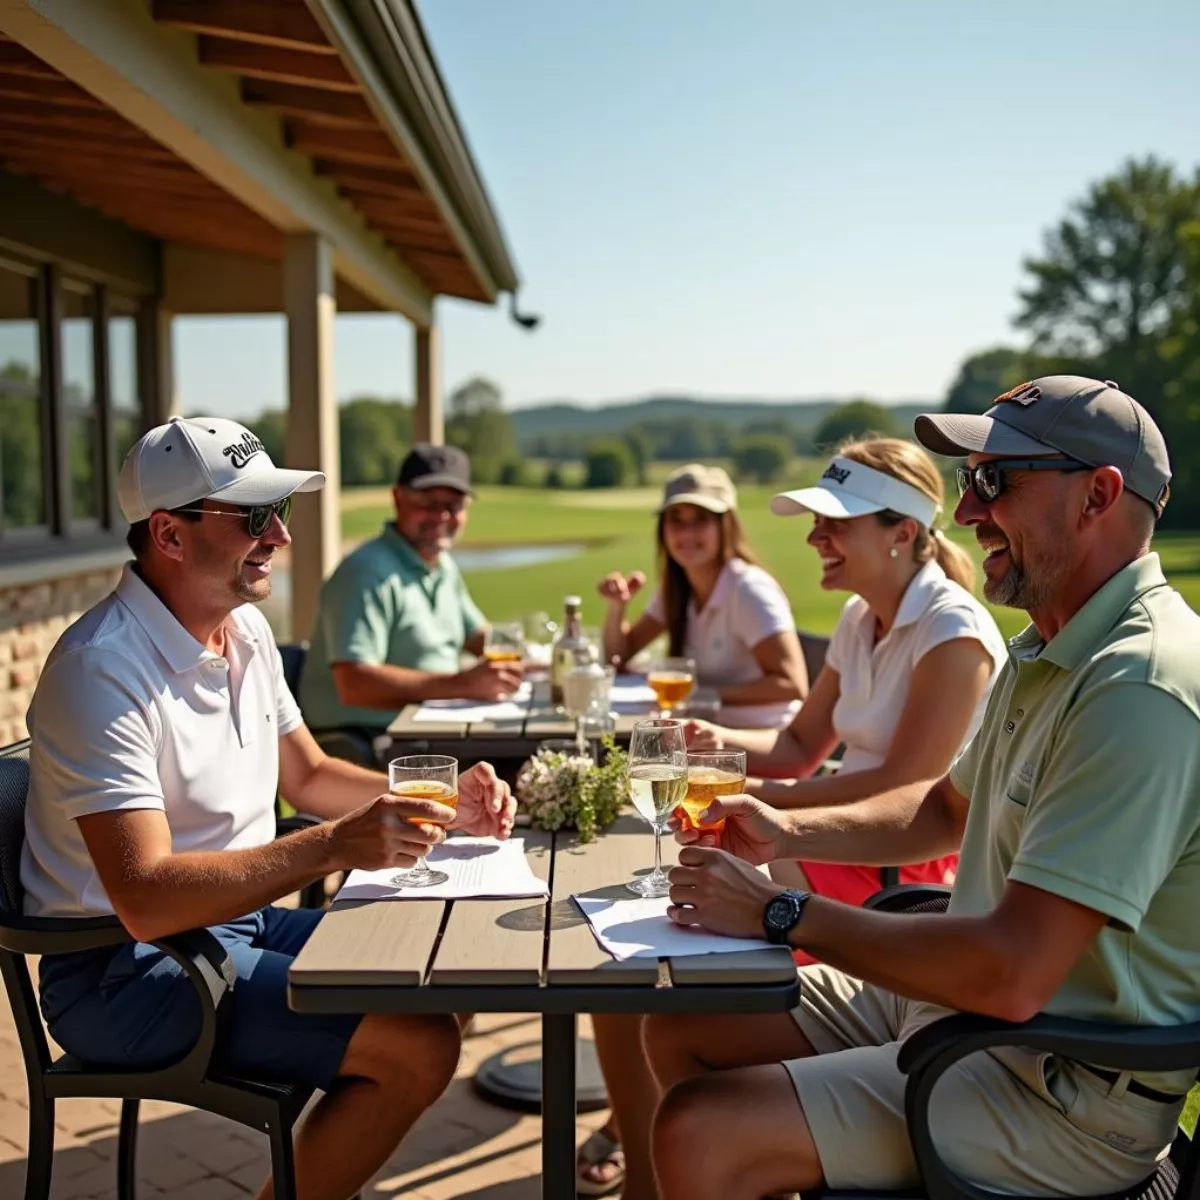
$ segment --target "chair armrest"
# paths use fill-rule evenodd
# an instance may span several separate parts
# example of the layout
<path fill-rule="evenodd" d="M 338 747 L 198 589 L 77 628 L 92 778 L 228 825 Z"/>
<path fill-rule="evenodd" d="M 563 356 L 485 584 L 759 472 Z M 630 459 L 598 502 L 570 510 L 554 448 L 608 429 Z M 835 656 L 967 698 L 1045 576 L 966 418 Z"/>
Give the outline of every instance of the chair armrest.
<path fill-rule="evenodd" d="M 31 917 L 20 914 L 2 913 L 0 917 L 0 947 L 18 954 L 44 955 L 75 952 L 118 945 L 131 940 L 129 933 L 115 916 L 83 918 L 57 917 Z"/>
<path fill-rule="evenodd" d="M 178 962 L 197 991 L 201 1013 L 201 1029 L 195 1044 L 171 1069 L 194 1081 L 199 1081 L 207 1072 L 217 1034 L 217 1009 L 223 998 L 234 986 L 236 974 L 232 960 L 223 946 L 209 930 L 200 928 L 169 935 L 150 943 Z M 121 945 L 134 940 L 116 916 L 83 918 L 35 917 L 5 913 L 0 915 L 0 947 L 17 954 L 54 955 Z"/>
<path fill-rule="evenodd" d="M 1015 1023 L 975 1014 L 957 1013 L 933 1022 L 908 1038 L 899 1051 L 898 1066 L 910 1077 L 906 1086 L 905 1107 L 908 1130 L 928 1200 L 999 1200 L 994 1194 L 973 1185 L 956 1174 L 941 1160 L 931 1136 L 928 1105 L 935 1085 L 945 1071 L 963 1057 L 994 1046 L 1025 1046 L 1115 1070 L 1177 1070 L 1184 1066 L 1200 1067 L 1200 1023 L 1161 1027 L 1127 1026 L 1039 1014 L 1027 1022 Z"/>
<path fill-rule="evenodd" d="M 236 980 L 236 972 L 232 959 L 220 942 L 208 929 L 200 928 L 185 931 L 155 940 L 152 944 L 170 957 L 183 968 L 198 993 L 201 1013 L 201 1030 L 192 1048 L 169 1069 L 197 1084 L 208 1072 L 217 1036 L 218 1008 L 226 994 L 233 990 Z"/>
<path fill-rule="evenodd" d="M 296 813 L 290 816 L 276 817 L 276 838 L 286 836 L 304 829 L 323 824 L 323 819 L 314 815 L 305 813 Z"/>
<path fill-rule="evenodd" d="M 939 901 L 948 901 L 952 891 L 949 885 L 915 883 L 913 884 L 898 884 L 878 890 L 864 901 L 862 907 L 879 911 L 900 912 L 911 910 L 914 906 Z"/>

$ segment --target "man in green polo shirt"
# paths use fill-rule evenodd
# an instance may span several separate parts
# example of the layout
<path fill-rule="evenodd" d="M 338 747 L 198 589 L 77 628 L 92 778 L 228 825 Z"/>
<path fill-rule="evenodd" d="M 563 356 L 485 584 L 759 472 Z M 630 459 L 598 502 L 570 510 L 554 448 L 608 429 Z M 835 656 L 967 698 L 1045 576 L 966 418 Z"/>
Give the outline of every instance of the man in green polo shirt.
<path fill-rule="evenodd" d="M 463 651 L 482 655 L 486 621 L 471 597 L 449 550 L 465 526 L 472 496 L 468 455 L 456 447 L 418 444 L 404 458 L 393 494 L 396 520 L 386 523 L 379 536 L 361 545 L 340 564 L 322 587 L 315 627 L 299 690 L 299 700 L 307 723 L 314 732 L 350 731 L 367 740 L 384 730 L 403 705 L 429 699 L 468 698 L 492 702 L 513 691 L 521 681 L 514 666 L 481 661 L 465 670 L 459 665 Z"/>
<path fill-rule="evenodd" d="M 1168 495 L 1170 470 L 1164 438 L 1147 412 L 1110 382 L 1054 375 L 1014 388 L 982 416 L 942 414 L 917 418 L 916 436 L 934 452 L 967 458 L 955 520 L 972 528 L 985 552 L 986 597 L 1028 611 L 1032 625 L 1014 640 L 979 733 L 945 779 L 839 807 L 778 812 L 744 795 L 714 802 L 707 819 L 727 818 L 720 836 L 690 834 L 671 875 L 672 920 L 801 947 L 823 961 L 801 970 L 801 1001 L 794 1013 L 750 1018 L 649 1018 L 645 1042 L 665 1094 L 655 1125 L 655 1161 L 663 1200 L 733 1200 L 815 1188 L 900 1189 L 919 1183 L 906 1128 L 898 1047 L 912 1032 L 954 1009 L 1021 1021 L 1039 1012 L 1134 1025 L 1175 1025 L 1200 1019 L 1200 700 L 1200 619 L 1166 581 L 1150 540 Z M 939 1150 L 952 1169 L 976 1185 L 1020 1196 L 1118 1193 L 1150 1175 L 1170 1143 L 1195 1069 L 1120 1074 L 1018 1046 L 974 1054 L 949 1069 L 932 1095 L 932 1125 Z M 901 915 L 863 910 L 780 888 L 752 866 L 783 857 L 883 865 L 922 861 L 960 848 L 961 859 L 949 915 Z"/>

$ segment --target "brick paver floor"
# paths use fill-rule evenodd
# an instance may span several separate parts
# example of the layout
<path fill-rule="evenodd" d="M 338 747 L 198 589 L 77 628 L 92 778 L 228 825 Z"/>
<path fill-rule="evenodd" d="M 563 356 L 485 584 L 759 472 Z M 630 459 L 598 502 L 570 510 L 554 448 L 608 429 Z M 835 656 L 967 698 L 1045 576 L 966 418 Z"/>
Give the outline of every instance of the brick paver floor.
<path fill-rule="evenodd" d="M 537 1200 L 540 1194 L 540 1118 L 503 1108 L 480 1099 L 471 1086 L 471 1075 L 482 1060 L 502 1048 L 537 1041 L 540 1030 L 537 1018 L 529 1015 L 487 1015 L 478 1017 L 474 1033 L 466 1041 L 458 1076 L 438 1104 L 421 1121 L 364 1193 L 364 1199 L 414 1198 L 420 1200 Z M 174 1200 L 241 1200 L 253 1194 L 266 1175 L 270 1161 L 264 1137 L 221 1118 L 168 1104 L 143 1103 L 138 1158 L 139 1196 L 143 1200 L 168 1195 Z M 113 1101 L 70 1100 L 58 1102 L 53 1200 L 108 1200 L 115 1195 L 115 1156 L 120 1104 Z M 27 1116 L 27 1094 L 19 1046 L 7 1000 L 0 1000 L 0 1197 L 19 1197 L 24 1189 Z M 581 1117 L 581 1128 L 595 1128 L 602 1113 Z"/>

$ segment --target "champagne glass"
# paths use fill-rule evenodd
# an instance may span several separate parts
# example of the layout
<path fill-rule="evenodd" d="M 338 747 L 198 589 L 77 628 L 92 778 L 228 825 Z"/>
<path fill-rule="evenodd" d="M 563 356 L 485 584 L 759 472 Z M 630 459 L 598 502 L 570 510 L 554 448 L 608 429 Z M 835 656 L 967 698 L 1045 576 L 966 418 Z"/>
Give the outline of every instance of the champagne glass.
<path fill-rule="evenodd" d="M 665 717 L 670 717 L 675 707 L 685 701 L 695 688 L 696 668 L 694 660 L 684 657 L 670 657 L 658 660 L 651 665 L 647 678 L 647 683 L 655 693 L 661 714 Z"/>
<path fill-rule="evenodd" d="M 401 798 L 433 800 L 455 810 L 458 803 L 458 760 L 452 757 L 437 755 L 409 755 L 392 760 L 389 764 L 389 785 L 391 794 Z M 423 854 L 414 867 L 393 875 L 391 881 L 398 886 L 409 888 L 421 888 L 434 886 L 447 882 L 449 877 L 444 871 L 429 869 Z M 410 818 L 410 824 L 438 823 L 424 817 L 420 822 Z"/>
<path fill-rule="evenodd" d="M 484 644 L 484 658 L 490 662 L 519 663 L 523 660 L 525 652 L 525 638 L 523 624 L 518 621 L 493 624 L 486 628 Z"/>
<path fill-rule="evenodd" d="M 687 753 L 682 721 L 668 719 L 638 721 L 633 727 L 628 761 L 630 789 L 633 803 L 638 812 L 653 827 L 655 842 L 654 870 L 650 875 L 628 882 L 627 888 L 638 895 L 649 898 L 669 895 L 669 883 L 661 864 L 661 836 L 675 809 L 681 805 L 687 790 Z"/>
<path fill-rule="evenodd" d="M 720 751 L 689 751 L 687 757 L 688 770 L 686 794 L 682 803 L 686 827 L 719 835 L 725 824 L 725 818 L 709 824 L 701 824 L 702 815 L 716 797 L 744 793 L 746 778 L 746 753 L 742 750 L 724 750 Z"/>

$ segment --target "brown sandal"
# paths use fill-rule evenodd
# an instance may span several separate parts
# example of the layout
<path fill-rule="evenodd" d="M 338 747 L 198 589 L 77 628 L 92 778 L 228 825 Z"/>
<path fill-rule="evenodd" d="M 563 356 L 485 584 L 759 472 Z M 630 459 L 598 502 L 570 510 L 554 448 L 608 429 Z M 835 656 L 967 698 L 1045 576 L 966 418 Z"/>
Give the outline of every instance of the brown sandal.
<path fill-rule="evenodd" d="M 578 1150 L 576 1179 L 577 1195 L 591 1197 L 604 1196 L 619 1190 L 624 1184 L 626 1173 L 625 1156 L 619 1143 L 602 1130 L 597 1130 L 588 1137 Z M 611 1164 L 616 1173 L 607 1182 L 588 1178 L 584 1173 L 587 1168 Z"/>

